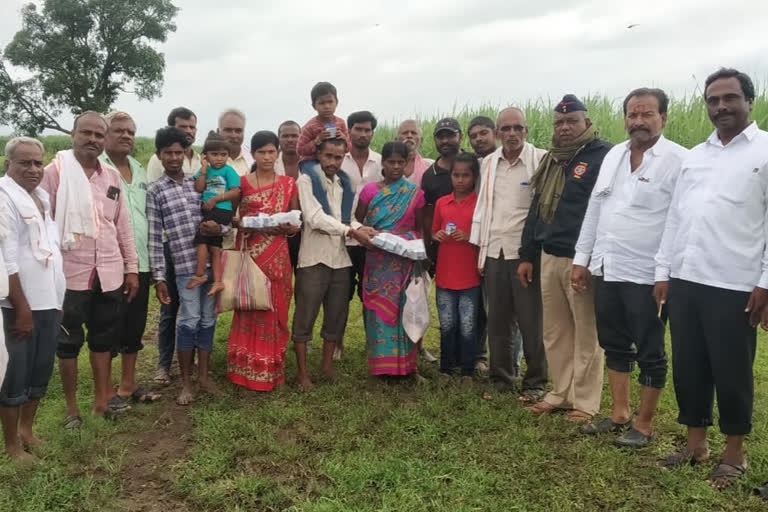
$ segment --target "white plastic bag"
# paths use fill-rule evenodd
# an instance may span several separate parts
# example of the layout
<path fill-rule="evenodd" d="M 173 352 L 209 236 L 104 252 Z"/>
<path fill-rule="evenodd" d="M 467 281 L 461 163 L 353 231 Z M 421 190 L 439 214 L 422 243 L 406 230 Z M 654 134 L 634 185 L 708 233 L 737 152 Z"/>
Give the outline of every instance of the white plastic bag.
<path fill-rule="evenodd" d="M 406 301 L 403 309 L 402 322 L 403 327 L 410 340 L 414 343 L 418 342 L 424 335 L 428 329 L 430 320 L 429 295 L 431 285 L 431 281 L 427 272 L 413 273 L 406 289 Z"/>

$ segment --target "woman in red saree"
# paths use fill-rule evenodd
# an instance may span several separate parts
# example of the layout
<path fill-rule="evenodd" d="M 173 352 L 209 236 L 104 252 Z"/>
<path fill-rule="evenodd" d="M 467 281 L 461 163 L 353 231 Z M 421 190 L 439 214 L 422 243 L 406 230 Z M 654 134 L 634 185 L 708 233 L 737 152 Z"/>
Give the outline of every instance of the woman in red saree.
<path fill-rule="evenodd" d="M 288 312 L 292 294 L 292 273 L 286 237 L 295 234 L 299 228 L 286 225 L 277 228 L 251 229 L 238 229 L 236 249 L 246 247 L 249 254 L 270 281 L 272 311 L 235 311 L 232 320 L 228 346 L 228 378 L 234 383 L 252 390 L 269 391 L 284 381 L 284 369 L 286 345 L 289 339 Z M 241 197 L 239 207 L 239 217 L 254 216 L 260 213 L 271 214 L 299 209 L 296 183 L 292 177 L 276 175 L 274 168 L 279 146 L 278 137 L 272 132 L 262 131 L 256 133 L 251 140 L 251 148 L 254 164 L 250 173 L 241 178 Z"/>

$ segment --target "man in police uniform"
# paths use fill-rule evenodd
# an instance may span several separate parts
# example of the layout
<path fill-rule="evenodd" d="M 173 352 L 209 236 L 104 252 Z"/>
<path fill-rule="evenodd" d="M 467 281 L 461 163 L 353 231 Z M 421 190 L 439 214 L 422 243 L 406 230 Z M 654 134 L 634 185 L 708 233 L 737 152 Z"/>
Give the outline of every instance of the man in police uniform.
<path fill-rule="evenodd" d="M 518 276 L 524 288 L 531 285 L 539 262 L 543 312 L 543 339 L 553 387 L 542 401 L 528 408 L 530 412 L 539 414 L 561 409 L 569 410 L 568 419 L 575 422 L 589 421 L 599 408 L 603 376 L 603 351 L 598 345 L 592 288 L 577 294 L 571 287 L 571 270 L 577 241 L 584 215 L 604 157 L 612 145 L 598 138 L 584 105 L 576 96 L 568 94 L 555 107 L 552 147 L 542 160 L 532 180 L 535 194 L 523 232 Z"/>

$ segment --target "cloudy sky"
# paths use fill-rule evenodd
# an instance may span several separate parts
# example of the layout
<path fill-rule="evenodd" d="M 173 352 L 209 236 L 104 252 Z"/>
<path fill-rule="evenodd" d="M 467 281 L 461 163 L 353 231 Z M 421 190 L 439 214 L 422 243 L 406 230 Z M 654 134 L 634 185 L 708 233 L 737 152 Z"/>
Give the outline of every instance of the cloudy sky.
<path fill-rule="evenodd" d="M 124 94 L 114 107 L 131 112 L 137 120 L 139 134 L 150 135 L 163 124 L 169 109 L 182 104 L 198 113 L 200 133 L 215 126 L 217 113 L 230 106 L 242 109 L 248 116 L 247 132 L 275 128 L 282 120 L 291 118 L 303 123 L 313 115 L 308 91 L 316 81 L 327 80 L 338 86 L 340 103 L 337 113 L 343 117 L 354 110 L 371 109 L 384 122 L 411 116 L 453 112 L 455 106 L 510 105 L 540 98 L 555 100 L 567 91 L 582 95 L 599 92 L 620 99 L 632 88 L 651 84 L 678 95 L 696 92 L 708 73 L 720 66 L 737 66 L 764 83 L 768 76 L 768 0 L 647 0 L 643 2 L 608 0 L 421 0 L 417 1 L 385 0 L 285 0 L 278 2 L 243 0 L 178 0 L 177 30 L 162 47 L 167 65 L 163 95 L 150 104 Z M 4 16 L 0 17 L 0 45 L 5 46 L 20 27 L 18 12 L 26 0 L 2 0 Z"/>

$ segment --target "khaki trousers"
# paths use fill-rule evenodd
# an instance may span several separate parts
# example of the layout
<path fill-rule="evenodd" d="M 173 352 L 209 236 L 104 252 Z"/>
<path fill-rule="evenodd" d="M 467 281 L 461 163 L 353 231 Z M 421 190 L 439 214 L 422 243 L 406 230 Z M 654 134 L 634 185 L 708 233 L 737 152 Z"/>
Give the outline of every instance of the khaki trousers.
<path fill-rule="evenodd" d="M 578 410 L 594 415 L 599 411 L 603 379 L 604 352 L 598 343 L 594 305 L 594 287 L 584 293 L 576 293 L 571 286 L 572 259 L 552 256 L 542 252 L 541 265 L 541 281 L 543 312 L 543 340 L 553 388 L 545 397 L 546 402 L 557 407 Z"/>

